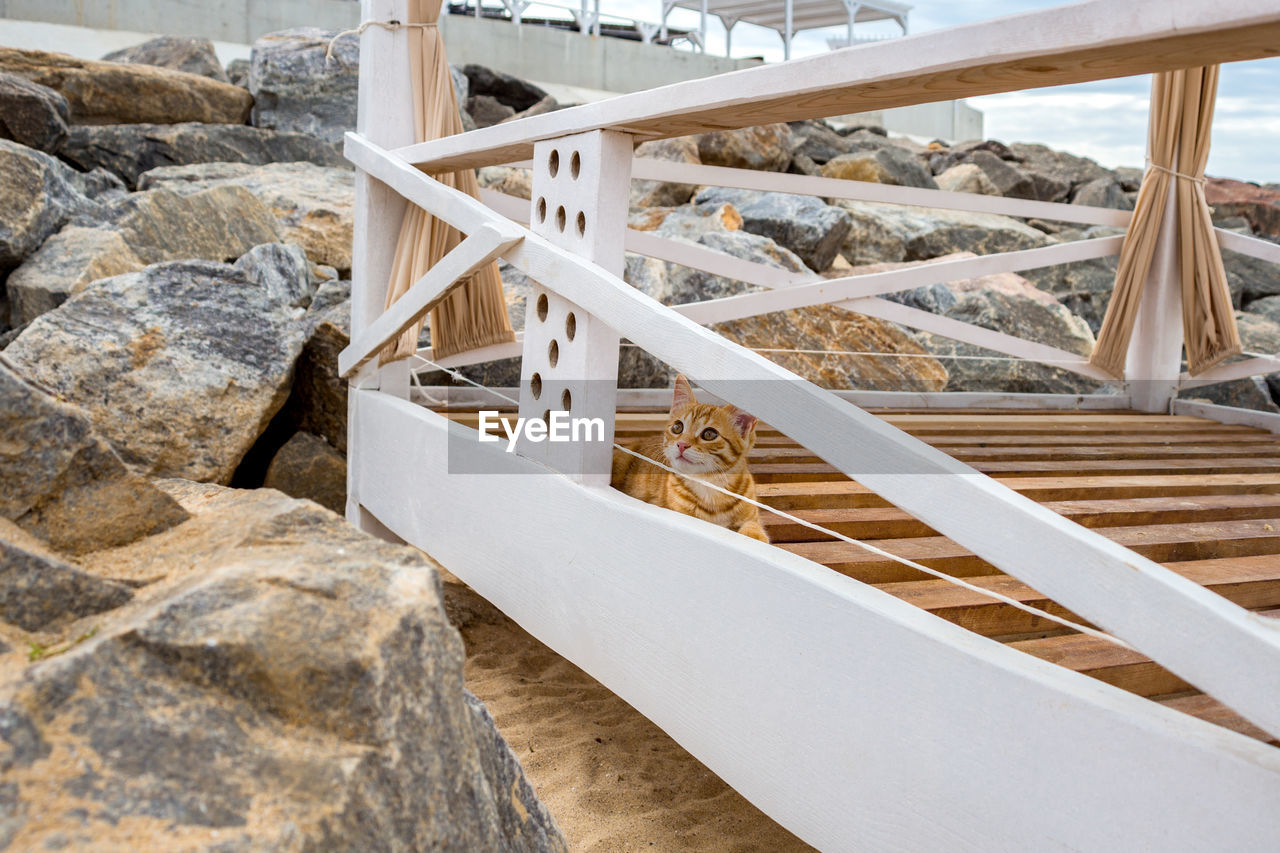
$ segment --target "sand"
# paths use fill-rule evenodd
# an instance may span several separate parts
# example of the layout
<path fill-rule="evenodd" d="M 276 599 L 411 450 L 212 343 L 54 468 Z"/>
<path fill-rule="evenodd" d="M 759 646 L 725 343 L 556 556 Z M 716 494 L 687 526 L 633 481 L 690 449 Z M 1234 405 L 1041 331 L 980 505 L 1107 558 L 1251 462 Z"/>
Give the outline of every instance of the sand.
<path fill-rule="evenodd" d="M 546 804 L 575 851 L 622 853 L 629 851 L 769 851 L 775 853 L 812 850 L 740 796 L 647 719 L 577 667 L 539 642 L 455 578 L 446 577 L 446 609 L 466 644 L 465 685 L 486 704 L 542 801 Z"/>

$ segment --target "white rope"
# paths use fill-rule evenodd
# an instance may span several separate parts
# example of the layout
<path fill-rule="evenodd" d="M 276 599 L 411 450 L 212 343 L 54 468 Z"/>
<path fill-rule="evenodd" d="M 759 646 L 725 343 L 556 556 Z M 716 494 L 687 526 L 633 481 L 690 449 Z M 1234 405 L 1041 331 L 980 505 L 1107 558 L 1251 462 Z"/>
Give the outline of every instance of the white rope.
<path fill-rule="evenodd" d="M 682 478 L 770 512 L 792 522 L 864 549 L 871 553 L 894 561 L 923 573 L 1009 605 L 1039 618 L 1043 618 L 1075 631 L 1113 643 L 1123 648 L 1134 650 L 1132 646 L 1109 634 L 1028 605 L 1011 597 L 967 582 L 961 579 L 892 553 L 866 542 L 847 536 L 702 479 L 689 475 L 615 442 L 612 447 Z M 449 369 L 419 355 L 414 356 L 429 365 L 444 372 L 453 379 L 473 386 L 518 406 L 520 401 L 486 387 L 455 370 Z"/>
<path fill-rule="evenodd" d="M 325 55 L 326 64 L 333 59 L 333 50 L 337 42 L 342 38 L 349 35 L 359 36 L 372 27 L 379 27 L 389 31 L 409 28 L 426 29 L 436 29 L 438 25 L 434 23 L 404 23 L 397 21 L 386 22 L 370 20 L 363 23 L 357 28 L 340 32 L 329 41 Z"/>
<path fill-rule="evenodd" d="M 1146 162 L 1147 169 L 1153 169 L 1171 176 L 1203 185 L 1207 183 L 1206 177 L 1182 173 L 1173 169 L 1159 165 L 1153 162 L 1148 158 Z"/>

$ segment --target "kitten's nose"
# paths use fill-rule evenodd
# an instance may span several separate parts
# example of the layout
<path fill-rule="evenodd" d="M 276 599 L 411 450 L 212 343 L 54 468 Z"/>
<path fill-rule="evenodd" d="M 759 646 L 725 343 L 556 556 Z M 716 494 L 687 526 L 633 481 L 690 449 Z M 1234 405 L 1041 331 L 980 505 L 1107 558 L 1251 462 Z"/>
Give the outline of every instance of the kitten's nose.
<path fill-rule="evenodd" d="M 688 442 L 678 441 L 677 444 L 678 453 L 681 454 L 688 448 L 691 446 Z"/>

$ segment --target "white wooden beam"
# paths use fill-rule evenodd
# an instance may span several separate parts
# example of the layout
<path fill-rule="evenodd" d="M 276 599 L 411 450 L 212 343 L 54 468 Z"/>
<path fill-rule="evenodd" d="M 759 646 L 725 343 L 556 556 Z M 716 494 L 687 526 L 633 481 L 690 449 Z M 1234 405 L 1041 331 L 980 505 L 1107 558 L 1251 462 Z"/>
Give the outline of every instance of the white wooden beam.
<path fill-rule="evenodd" d="M 1200 0 L 1092 0 L 1082 3 L 930 32 L 662 87 L 405 148 L 401 156 L 434 172 L 496 164 L 529 157 L 535 141 L 601 128 L 622 130 L 644 138 L 670 137 L 776 122 L 881 110 L 892 107 L 1141 74 L 1191 66 L 1272 56 L 1280 39 L 1280 10 L 1272 0 L 1234 0 L 1229 4 L 1207 4 Z"/>
<path fill-rule="evenodd" d="M 345 377 L 377 355 L 387 344 L 394 340 L 465 282 L 471 275 L 523 239 L 523 229 L 503 222 L 490 222 L 480 227 L 440 260 L 399 299 L 351 342 L 339 355 L 339 375 Z"/>
<path fill-rule="evenodd" d="M 1280 245 L 1272 242 L 1254 237 L 1239 234 L 1219 228 L 1214 228 L 1220 248 L 1237 252 L 1252 257 L 1280 264 Z"/>
<path fill-rule="evenodd" d="M 1257 376 L 1280 371 L 1280 358 L 1263 356 L 1218 365 L 1194 377 L 1184 372 L 1178 385 L 1179 389 L 1190 389 L 1226 381 Z"/>
<path fill-rule="evenodd" d="M 1280 415 L 1275 413 L 1231 407 L 1194 400 L 1175 399 L 1172 406 L 1173 414 L 1207 418 L 1224 424 L 1249 426 L 1266 430 L 1273 433 L 1280 433 Z"/>

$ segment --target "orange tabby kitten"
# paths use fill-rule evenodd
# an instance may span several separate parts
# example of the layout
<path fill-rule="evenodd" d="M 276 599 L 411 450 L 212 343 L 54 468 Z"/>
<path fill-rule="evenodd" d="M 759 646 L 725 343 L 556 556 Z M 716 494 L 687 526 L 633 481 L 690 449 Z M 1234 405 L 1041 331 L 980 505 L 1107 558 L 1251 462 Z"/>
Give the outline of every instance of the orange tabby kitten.
<path fill-rule="evenodd" d="M 631 449 L 682 472 L 752 499 L 756 497 L 755 483 L 747 467 L 747 456 L 755 441 L 757 418 L 732 406 L 716 406 L 698 403 L 686 378 L 681 374 L 676 380 L 670 418 L 662 435 L 632 443 Z M 720 525 L 765 542 L 769 541 L 760 521 L 757 507 L 652 465 L 615 449 L 613 455 L 611 485 L 634 497 Z"/>

